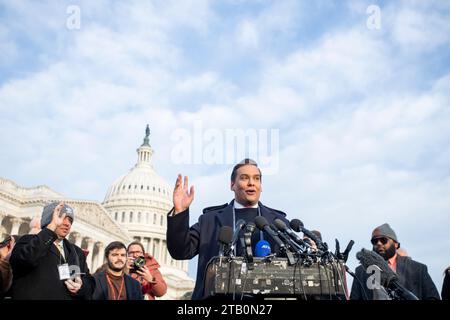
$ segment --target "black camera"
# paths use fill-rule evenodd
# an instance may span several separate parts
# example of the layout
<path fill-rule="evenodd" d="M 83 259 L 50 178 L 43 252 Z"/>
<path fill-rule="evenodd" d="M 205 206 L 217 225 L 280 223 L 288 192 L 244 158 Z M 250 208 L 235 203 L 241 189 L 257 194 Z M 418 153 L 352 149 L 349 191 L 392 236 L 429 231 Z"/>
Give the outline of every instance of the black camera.
<path fill-rule="evenodd" d="M 131 268 L 130 269 L 130 273 L 136 273 L 139 269 L 145 265 L 146 261 L 144 256 L 140 256 L 136 258 L 135 259 L 133 263 Z"/>

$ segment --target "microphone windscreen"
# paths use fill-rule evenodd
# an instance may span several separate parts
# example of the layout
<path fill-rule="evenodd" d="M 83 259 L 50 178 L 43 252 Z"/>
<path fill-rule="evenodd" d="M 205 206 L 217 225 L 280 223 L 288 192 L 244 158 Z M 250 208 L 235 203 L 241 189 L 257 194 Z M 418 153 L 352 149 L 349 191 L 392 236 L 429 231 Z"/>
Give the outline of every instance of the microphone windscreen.
<path fill-rule="evenodd" d="M 393 270 L 389 266 L 386 260 L 381 256 L 377 253 L 373 251 L 367 250 L 363 248 L 361 251 L 356 254 L 357 260 L 358 258 L 365 271 L 370 266 L 375 265 L 381 269 L 380 278 L 380 284 L 386 287 L 394 280 L 398 280 L 397 276 Z"/>
<path fill-rule="evenodd" d="M 231 227 L 227 226 L 222 226 L 219 232 L 219 242 L 224 243 L 222 244 L 227 244 L 231 243 L 233 235 L 233 231 Z"/>
<path fill-rule="evenodd" d="M 240 219 L 236 222 L 235 226 L 235 230 L 239 230 L 243 228 L 244 227 L 246 223 L 245 220 L 241 219 Z"/>
<path fill-rule="evenodd" d="M 290 225 L 291 229 L 292 229 L 297 232 L 301 232 L 301 228 L 305 225 L 298 219 L 294 219 L 290 221 Z"/>
<path fill-rule="evenodd" d="M 285 231 L 287 228 L 286 224 L 282 220 L 277 218 L 277 219 L 274 220 L 274 224 L 277 229 L 281 231 Z"/>
<path fill-rule="evenodd" d="M 257 216 L 254 221 L 255 221 L 255 223 L 258 228 L 258 229 L 263 230 L 264 230 L 264 227 L 268 225 L 268 222 L 266 218 L 262 216 Z"/>
<path fill-rule="evenodd" d="M 255 247 L 255 257 L 265 257 L 271 254 L 271 248 L 269 242 L 265 240 L 259 240 Z"/>
<path fill-rule="evenodd" d="M 245 231 L 248 232 L 253 233 L 255 231 L 256 227 L 255 223 L 251 222 L 249 222 L 246 224 Z"/>

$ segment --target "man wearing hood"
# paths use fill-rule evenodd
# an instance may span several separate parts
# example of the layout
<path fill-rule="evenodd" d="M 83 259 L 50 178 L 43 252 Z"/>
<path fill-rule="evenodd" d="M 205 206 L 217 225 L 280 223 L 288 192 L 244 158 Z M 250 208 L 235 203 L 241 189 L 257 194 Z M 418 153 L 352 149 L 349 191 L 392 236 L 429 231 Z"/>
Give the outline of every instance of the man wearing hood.
<path fill-rule="evenodd" d="M 41 231 L 34 235 L 26 235 L 20 238 L 12 252 L 10 261 L 13 271 L 13 280 L 11 291 L 13 299 L 29 300 L 34 299 L 57 300 L 90 299 L 95 286 L 95 281 L 89 273 L 85 256 L 81 248 L 69 242 L 66 237 L 70 232 L 74 218 L 74 211 L 68 204 L 53 202 L 44 207 L 41 219 Z"/>

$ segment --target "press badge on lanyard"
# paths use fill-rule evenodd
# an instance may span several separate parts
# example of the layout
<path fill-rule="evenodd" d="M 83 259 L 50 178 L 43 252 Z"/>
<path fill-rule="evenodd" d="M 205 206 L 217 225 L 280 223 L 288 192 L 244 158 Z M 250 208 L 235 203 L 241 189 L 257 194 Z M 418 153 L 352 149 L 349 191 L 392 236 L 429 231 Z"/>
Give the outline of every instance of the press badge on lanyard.
<path fill-rule="evenodd" d="M 66 261 L 62 254 L 62 250 L 64 250 L 63 248 L 59 249 L 58 245 L 57 247 L 59 254 L 60 264 L 58 265 L 58 269 L 60 280 L 66 280 L 71 278 L 70 271 L 68 263 L 63 263 L 63 261 L 66 262 Z"/>
<path fill-rule="evenodd" d="M 70 279 L 70 271 L 68 263 L 66 263 L 58 265 L 58 269 L 60 280 L 65 280 Z"/>

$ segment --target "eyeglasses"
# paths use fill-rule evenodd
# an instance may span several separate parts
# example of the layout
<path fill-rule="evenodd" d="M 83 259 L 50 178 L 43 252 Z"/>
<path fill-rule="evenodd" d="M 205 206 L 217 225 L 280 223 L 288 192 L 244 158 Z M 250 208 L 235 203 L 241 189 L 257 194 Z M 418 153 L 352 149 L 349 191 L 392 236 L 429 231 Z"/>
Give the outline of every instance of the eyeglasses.
<path fill-rule="evenodd" d="M 143 252 L 141 251 L 130 251 L 129 250 L 128 255 L 133 255 L 138 254 L 139 255 L 143 255 Z"/>
<path fill-rule="evenodd" d="M 379 237 L 381 238 L 377 238 L 371 239 L 372 246 L 373 245 L 375 245 L 380 241 L 382 245 L 385 245 L 388 241 L 389 239 L 385 237 Z"/>

